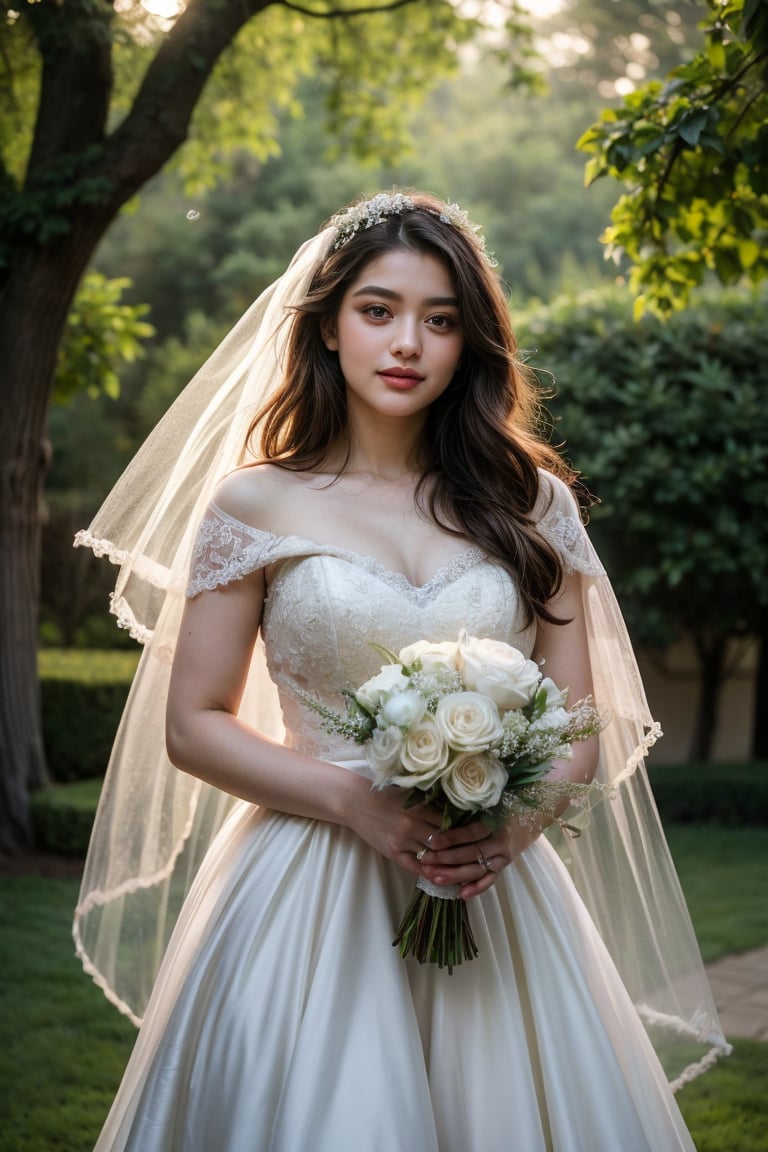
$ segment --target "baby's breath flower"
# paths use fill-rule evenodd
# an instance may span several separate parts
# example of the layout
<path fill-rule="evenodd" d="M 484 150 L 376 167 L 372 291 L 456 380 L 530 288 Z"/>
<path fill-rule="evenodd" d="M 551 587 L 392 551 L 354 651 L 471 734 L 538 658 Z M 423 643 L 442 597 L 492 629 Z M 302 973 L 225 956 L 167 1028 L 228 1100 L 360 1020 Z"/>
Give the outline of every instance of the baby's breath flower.
<path fill-rule="evenodd" d="M 463 685 L 459 673 L 444 665 L 430 672 L 416 671 L 409 677 L 409 686 L 420 694 L 425 701 L 429 712 L 434 713 L 437 704 L 442 697 L 462 690 Z"/>
<path fill-rule="evenodd" d="M 503 734 L 497 745 L 498 752 L 502 759 L 508 759 L 517 754 L 521 747 L 525 736 L 529 728 L 529 721 L 522 710 L 512 710 L 505 713 L 502 717 L 502 724 Z"/>

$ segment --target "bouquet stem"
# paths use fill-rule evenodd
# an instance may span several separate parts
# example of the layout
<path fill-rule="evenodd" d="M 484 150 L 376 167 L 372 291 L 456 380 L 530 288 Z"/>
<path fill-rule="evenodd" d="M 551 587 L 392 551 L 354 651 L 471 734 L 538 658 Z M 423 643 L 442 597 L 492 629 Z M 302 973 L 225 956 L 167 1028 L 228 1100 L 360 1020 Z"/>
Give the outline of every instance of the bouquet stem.
<path fill-rule="evenodd" d="M 479 954 L 470 923 L 467 902 L 455 895 L 455 890 L 448 889 L 445 895 L 436 896 L 423 889 L 419 880 L 402 919 L 393 943 L 403 958 L 411 954 L 421 963 L 435 963 L 441 968 L 447 967 L 449 973 L 465 960 L 470 961 Z"/>

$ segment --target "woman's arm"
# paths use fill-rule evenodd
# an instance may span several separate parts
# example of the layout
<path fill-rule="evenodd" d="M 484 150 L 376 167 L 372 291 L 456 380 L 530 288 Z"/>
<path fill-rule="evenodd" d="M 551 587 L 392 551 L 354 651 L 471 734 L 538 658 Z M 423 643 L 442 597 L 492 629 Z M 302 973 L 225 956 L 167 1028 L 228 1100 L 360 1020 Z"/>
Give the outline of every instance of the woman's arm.
<path fill-rule="evenodd" d="M 550 605 L 553 612 L 559 619 L 566 619 L 568 623 L 561 625 L 539 622 L 534 658 L 543 661 L 542 672 L 560 688 L 569 688 L 568 703 L 572 705 L 593 693 L 588 641 L 583 606 L 582 574 L 575 572 L 568 575 L 560 592 Z M 598 737 L 593 737 L 585 741 L 573 743 L 573 759 L 557 761 L 546 778 L 552 780 L 565 779 L 573 782 L 586 783 L 592 780 L 597 767 L 598 753 Z"/>

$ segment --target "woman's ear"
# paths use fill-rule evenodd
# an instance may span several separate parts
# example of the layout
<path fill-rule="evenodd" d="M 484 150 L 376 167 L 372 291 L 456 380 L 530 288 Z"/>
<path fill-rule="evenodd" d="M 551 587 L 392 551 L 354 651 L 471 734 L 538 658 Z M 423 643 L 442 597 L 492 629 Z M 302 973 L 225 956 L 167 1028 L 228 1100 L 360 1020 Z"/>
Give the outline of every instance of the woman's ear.
<path fill-rule="evenodd" d="M 323 342 L 328 350 L 333 352 L 338 351 L 338 341 L 336 335 L 336 329 L 335 318 L 327 318 L 321 325 L 321 335 Z"/>

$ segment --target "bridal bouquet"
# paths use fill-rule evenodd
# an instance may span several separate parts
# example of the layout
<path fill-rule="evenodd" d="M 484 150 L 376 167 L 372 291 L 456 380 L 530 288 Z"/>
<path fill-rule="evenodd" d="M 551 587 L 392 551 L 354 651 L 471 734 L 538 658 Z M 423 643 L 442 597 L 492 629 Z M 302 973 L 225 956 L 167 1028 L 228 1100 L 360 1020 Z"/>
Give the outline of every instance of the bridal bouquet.
<path fill-rule="evenodd" d="M 394 654 L 373 644 L 386 661 L 379 673 L 358 688 L 342 690 L 347 705 L 344 716 L 307 695 L 304 702 L 323 717 L 325 730 L 363 743 L 375 787 L 396 786 L 405 789 L 405 806 L 428 803 L 442 812 L 442 829 L 454 827 L 480 816 L 492 827 L 499 827 L 512 813 L 532 826 L 541 815 L 554 818 L 564 799 L 570 802 L 582 798 L 594 785 L 543 781 L 555 759 L 571 758 L 573 743 L 598 733 L 604 725 L 589 697 L 567 709 L 567 692 L 542 675 L 538 664 L 507 643 L 472 637 L 462 630 L 456 643 L 419 641 Z M 421 877 L 393 941 L 403 957 L 412 954 L 421 962 L 432 962 L 449 969 L 478 955 L 468 916 L 467 902 L 458 898 L 459 887 L 434 886 Z"/>

